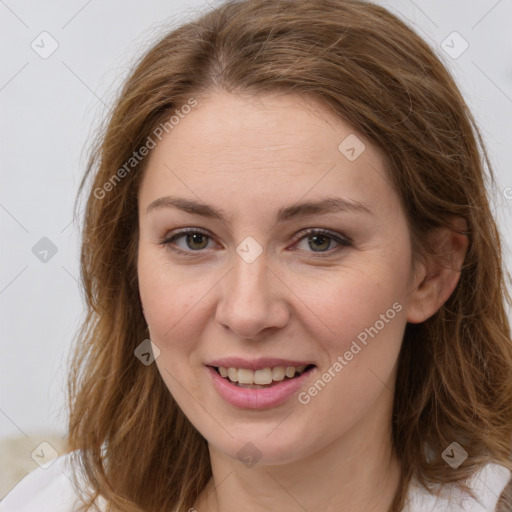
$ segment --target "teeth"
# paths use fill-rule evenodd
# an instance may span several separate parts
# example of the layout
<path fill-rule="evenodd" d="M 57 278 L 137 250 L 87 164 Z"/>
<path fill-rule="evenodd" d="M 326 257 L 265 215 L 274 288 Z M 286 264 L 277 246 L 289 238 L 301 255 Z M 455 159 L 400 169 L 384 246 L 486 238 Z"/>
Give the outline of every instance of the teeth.
<path fill-rule="evenodd" d="M 286 369 L 285 373 L 288 378 L 293 378 L 295 374 L 295 368 L 293 367 L 286 367 Z"/>
<path fill-rule="evenodd" d="M 272 369 L 272 380 L 277 381 L 282 381 L 285 377 L 285 368 L 283 367 L 276 367 Z"/>
<path fill-rule="evenodd" d="M 271 368 L 267 368 L 263 369 L 254 371 L 253 382 L 254 384 L 263 385 L 270 384 L 272 381 L 272 372 Z M 240 371 L 239 369 L 239 373 L 240 375 Z"/>
<path fill-rule="evenodd" d="M 305 370 L 306 366 L 292 367 L 287 367 L 279 366 L 272 368 L 269 367 L 254 371 L 250 369 L 236 368 L 231 368 L 219 367 L 218 369 L 221 376 L 241 385 L 268 385 L 274 382 L 284 381 L 285 377 L 292 378 L 297 374 L 301 373 Z"/>
<path fill-rule="evenodd" d="M 242 384 L 253 384 L 254 382 L 254 373 L 252 370 L 248 369 L 240 369 L 236 370 L 233 368 L 231 368 L 227 371 L 230 372 L 232 371 L 230 370 L 237 371 L 238 377 L 237 381 Z M 230 377 L 231 379 L 231 374 Z"/>
<path fill-rule="evenodd" d="M 228 371 L 228 376 L 230 380 L 234 382 L 238 382 L 238 373 L 237 369 L 233 368 L 229 368 Z"/>

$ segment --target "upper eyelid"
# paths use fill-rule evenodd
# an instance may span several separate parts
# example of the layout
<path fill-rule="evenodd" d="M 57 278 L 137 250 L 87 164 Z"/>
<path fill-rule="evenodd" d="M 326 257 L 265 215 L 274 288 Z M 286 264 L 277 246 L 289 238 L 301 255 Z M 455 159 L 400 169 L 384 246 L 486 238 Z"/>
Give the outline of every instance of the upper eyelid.
<path fill-rule="evenodd" d="M 333 237 L 334 238 L 340 238 L 345 240 L 348 242 L 353 242 L 347 235 L 333 231 L 329 229 L 325 228 L 306 228 L 299 231 L 292 237 L 295 239 L 303 237 L 309 234 L 316 234 L 318 233 Z M 173 230 L 176 231 L 165 235 L 162 239 L 162 241 L 168 240 L 178 236 L 187 234 L 188 233 L 199 233 L 207 236 L 212 239 L 216 239 L 216 237 L 210 234 L 209 231 L 203 228 L 192 227 Z"/>
<path fill-rule="evenodd" d="M 326 228 L 308 228 L 301 230 L 293 236 L 293 243 L 296 244 L 309 236 L 313 236 L 317 234 L 324 235 L 332 239 L 340 245 L 346 247 L 352 245 L 353 243 L 352 239 L 344 234 L 338 233 Z M 165 236 L 161 242 L 162 245 L 170 245 L 172 241 L 190 233 L 198 233 L 202 234 L 218 244 L 215 237 L 211 235 L 208 231 L 202 228 L 194 227 L 187 227 Z M 199 253 L 204 251 L 202 250 L 193 251 L 191 250 L 185 250 L 178 247 L 174 250 L 179 251 L 193 253 Z M 329 254 L 333 249 L 328 250 L 330 251 L 325 251 L 325 254 Z M 320 255 L 323 251 L 318 252 Z"/>
<path fill-rule="evenodd" d="M 197 228 L 183 228 L 182 230 L 178 230 L 165 235 L 162 239 L 162 243 L 164 243 L 171 240 L 171 239 L 191 233 L 199 233 L 204 235 L 208 237 L 213 240 L 215 240 L 215 237 L 211 235 L 208 231 L 201 228 Z"/>

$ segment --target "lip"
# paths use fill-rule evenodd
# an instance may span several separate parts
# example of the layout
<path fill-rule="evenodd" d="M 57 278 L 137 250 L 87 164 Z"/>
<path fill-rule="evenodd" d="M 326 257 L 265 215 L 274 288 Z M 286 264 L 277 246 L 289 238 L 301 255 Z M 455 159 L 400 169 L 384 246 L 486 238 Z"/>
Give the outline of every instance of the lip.
<path fill-rule="evenodd" d="M 219 394 L 225 401 L 234 406 L 239 408 L 254 409 L 265 409 L 279 406 L 291 398 L 305 383 L 316 370 L 315 366 L 304 372 L 298 377 L 281 381 L 267 388 L 255 389 L 257 388 L 241 388 L 231 383 L 226 379 L 220 376 L 213 367 L 207 365 L 206 369 L 212 378 L 214 386 Z M 288 366 L 295 366 L 295 364 L 291 364 Z M 282 366 L 278 364 L 275 366 Z M 242 368 L 245 366 L 238 366 Z"/>
<path fill-rule="evenodd" d="M 303 366 L 307 366 L 311 364 L 315 364 L 314 362 L 310 361 L 286 360 L 281 358 L 259 358 L 251 360 L 239 357 L 228 357 L 205 363 L 208 366 L 231 368 L 240 368 L 245 369 L 258 370 L 270 367 L 271 368 L 279 366 L 289 367 L 290 366 L 296 367 Z"/>

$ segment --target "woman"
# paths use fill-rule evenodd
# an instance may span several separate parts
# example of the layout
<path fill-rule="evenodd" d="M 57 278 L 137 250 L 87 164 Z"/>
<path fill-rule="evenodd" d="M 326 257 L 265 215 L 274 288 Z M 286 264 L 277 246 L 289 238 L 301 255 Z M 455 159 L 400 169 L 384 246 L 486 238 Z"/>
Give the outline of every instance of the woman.
<path fill-rule="evenodd" d="M 62 496 L 62 510 L 85 510 L 96 499 L 100 510 L 149 511 L 317 510 L 395 512 L 510 510 L 512 414 L 512 354 L 500 241 L 484 187 L 492 173 L 478 129 L 452 78 L 433 52 L 413 31 L 382 7 L 354 0 L 246 0 L 221 6 L 168 34 L 146 54 L 129 76 L 93 155 L 81 188 L 88 190 L 82 249 L 82 273 L 89 313 L 79 334 L 69 389 L 69 451 L 45 471 L 31 473 L 4 502 L 2 510 L 30 510 L 27 494 L 40 506 Z M 82 495 L 87 503 L 81 508 L 72 501 Z"/>

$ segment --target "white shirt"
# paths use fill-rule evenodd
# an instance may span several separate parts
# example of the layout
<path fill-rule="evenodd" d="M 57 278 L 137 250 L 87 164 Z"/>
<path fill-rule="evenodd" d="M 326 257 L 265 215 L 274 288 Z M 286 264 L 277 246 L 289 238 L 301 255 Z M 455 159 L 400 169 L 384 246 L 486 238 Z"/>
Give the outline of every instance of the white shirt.
<path fill-rule="evenodd" d="M 57 458 L 47 469 L 37 468 L 22 479 L 0 503 L 0 512 L 76 512 L 78 499 L 71 484 L 72 460 L 73 455 L 69 453 Z M 445 486 L 439 497 L 433 496 L 413 482 L 409 489 L 404 512 L 494 512 L 500 495 L 512 477 L 510 470 L 495 464 L 489 464 L 471 479 L 471 487 L 478 498 L 477 502 L 467 495 L 464 496 L 452 486 Z M 106 510 L 104 500 L 97 502 L 102 510 Z"/>

